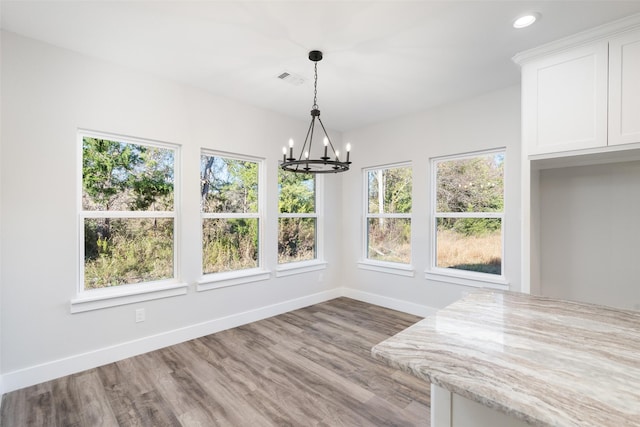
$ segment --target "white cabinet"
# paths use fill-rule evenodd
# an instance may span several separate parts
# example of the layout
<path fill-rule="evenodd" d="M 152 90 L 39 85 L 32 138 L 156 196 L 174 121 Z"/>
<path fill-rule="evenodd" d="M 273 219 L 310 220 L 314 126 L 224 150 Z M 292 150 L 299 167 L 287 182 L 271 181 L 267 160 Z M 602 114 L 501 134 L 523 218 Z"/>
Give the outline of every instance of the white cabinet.
<path fill-rule="evenodd" d="M 555 54 L 525 64 L 522 69 L 522 95 L 523 141 L 525 150 L 529 154 L 540 154 L 596 147 L 607 146 L 607 42 L 601 42 L 594 44 Z"/>
<path fill-rule="evenodd" d="M 522 143 L 521 186 L 522 214 L 521 291 L 537 294 L 544 292 L 543 285 L 551 283 L 550 277 L 561 277 L 552 269 L 563 262 L 549 266 L 547 258 L 540 256 L 556 243 L 548 238 L 550 226 L 548 216 L 541 215 L 541 204 L 548 196 L 548 188 L 541 185 L 541 177 L 546 169 L 635 161 L 640 161 L 640 13 L 519 53 L 512 59 L 522 67 Z M 589 171 L 596 174 L 594 186 L 605 189 L 601 193 L 617 191 L 609 176 L 598 176 L 596 171 Z M 629 283 L 636 283 L 637 274 L 632 263 L 622 272 Z M 590 259 L 571 259 L 577 252 L 568 250 L 564 259 L 575 264 L 589 265 Z M 623 249 L 612 247 L 609 263 L 611 269 L 617 268 L 612 262 Z M 603 219 L 603 224 L 618 218 L 612 214 Z M 542 230 L 547 230 L 543 240 Z M 640 304 L 631 300 L 629 304 Z"/>
<path fill-rule="evenodd" d="M 609 120 L 608 145 L 613 145 L 640 142 L 640 30 L 622 35 L 610 40 L 609 47 Z"/>
<path fill-rule="evenodd" d="M 546 54 L 535 54 L 522 62 L 522 104 L 523 148 L 526 155 L 539 155 L 633 143 L 640 143 L 640 30 L 636 29 L 574 46 L 564 46 L 560 49 L 555 48 Z"/>
<path fill-rule="evenodd" d="M 531 425 L 510 415 L 508 415 L 456 394 L 434 384 L 431 384 L 431 427 L 528 427 Z"/>

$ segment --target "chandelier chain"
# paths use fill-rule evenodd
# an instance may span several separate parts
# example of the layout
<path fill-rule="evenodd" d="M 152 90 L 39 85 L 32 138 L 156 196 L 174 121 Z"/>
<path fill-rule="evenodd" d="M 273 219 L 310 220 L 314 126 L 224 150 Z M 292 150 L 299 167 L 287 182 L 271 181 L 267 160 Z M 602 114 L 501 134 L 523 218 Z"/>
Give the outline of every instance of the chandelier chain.
<path fill-rule="evenodd" d="M 317 73 L 317 62 L 315 62 L 314 67 L 314 102 L 312 107 L 313 109 L 317 109 L 318 108 L 317 101 L 317 82 L 318 78 Z"/>

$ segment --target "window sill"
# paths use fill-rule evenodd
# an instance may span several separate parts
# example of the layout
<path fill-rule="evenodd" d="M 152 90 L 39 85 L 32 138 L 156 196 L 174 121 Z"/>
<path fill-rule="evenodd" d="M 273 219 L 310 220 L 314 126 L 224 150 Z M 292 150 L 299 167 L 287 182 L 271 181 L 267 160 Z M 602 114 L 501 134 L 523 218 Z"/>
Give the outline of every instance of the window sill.
<path fill-rule="evenodd" d="M 138 285 L 125 285 L 118 287 L 106 288 L 84 291 L 76 298 L 71 300 L 71 305 L 70 309 L 71 313 L 78 313 L 107 308 L 117 306 L 170 297 L 182 295 L 186 295 L 188 286 L 186 283 L 170 283 L 158 284 L 157 282 Z"/>
<path fill-rule="evenodd" d="M 275 273 L 276 277 L 284 277 L 299 274 L 315 271 L 326 269 L 327 263 L 326 261 L 313 260 L 311 261 L 305 261 L 295 262 L 283 264 L 278 265 Z"/>
<path fill-rule="evenodd" d="M 403 276 L 410 277 L 414 277 L 415 271 L 410 264 L 405 264 L 386 262 L 382 262 L 368 261 L 362 260 L 358 262 L 358 268 L 368 270 Z"/>
<path fill-rule="evenodd" d="M 204 291 L 226 287 L 234 286 L 258 281 L 267 280 L 270 278 L 270 271 L 258 268 L 252 269 L 226 272 L 211 274 L 203 276 L 198 282 L 196 288 L 197 291 Z"/>
<path fill-rule="evenodd" d="M 485 273 L 477 273 L 471 272 L 467 273 L 457 270 L 442 268 L 435 268 L 431 269 L 425 270 L 425 279 L 461 285 L 466 286 L 490 288 L 504 290 L 509 290 L 509 282 L 502 276 L 497 276 Z"/>

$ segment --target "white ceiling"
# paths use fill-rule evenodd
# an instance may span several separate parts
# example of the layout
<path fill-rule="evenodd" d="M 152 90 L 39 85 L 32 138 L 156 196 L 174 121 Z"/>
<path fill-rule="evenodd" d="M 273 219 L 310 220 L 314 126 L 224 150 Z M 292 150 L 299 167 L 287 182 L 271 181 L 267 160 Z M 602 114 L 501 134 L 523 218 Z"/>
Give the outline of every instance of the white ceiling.
<path fill-rule="evenodd" d="M 318 49 L 324 51 L 324 60 L 318 64 L 318 102 L 325 125 L 342 131 L 519 83 L 519 69 L 510 59 L 518 52 L 640 11 L 640 1 L 521 1 L 517 0 L 475 1 L 230 1 L 9 1 L 1 0 L 1 25 L 3 29 L 99 58 L 129 66 L 201 88 L 216 94 L 307 120 L 313 97 L 313 63 L 306 58 L 309 50 Z M 512 28 L 512 21 L 524 11 L 538 11 L 543 17 L 533 26 L 519 31 Z M 305 77 L 305 84 L 296 86 L 276 78 L 284 71 Z"/>

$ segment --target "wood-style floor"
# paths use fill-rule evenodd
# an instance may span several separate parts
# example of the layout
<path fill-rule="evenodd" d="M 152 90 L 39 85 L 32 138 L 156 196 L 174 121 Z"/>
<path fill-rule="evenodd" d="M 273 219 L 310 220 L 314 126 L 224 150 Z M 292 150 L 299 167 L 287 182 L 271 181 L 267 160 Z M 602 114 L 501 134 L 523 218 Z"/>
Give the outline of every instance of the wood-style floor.
<path fill-rule="evenodd" d="M 6 394 L 2 399 L 0 425 L 6 427 L 21 426 L 257 426 L 429 426 L 429 384 L 373 360 L 369 354 L 372 346 L 418 321 L 418 317 L 345 298 L 330 301 L 176 345 Z"/>

